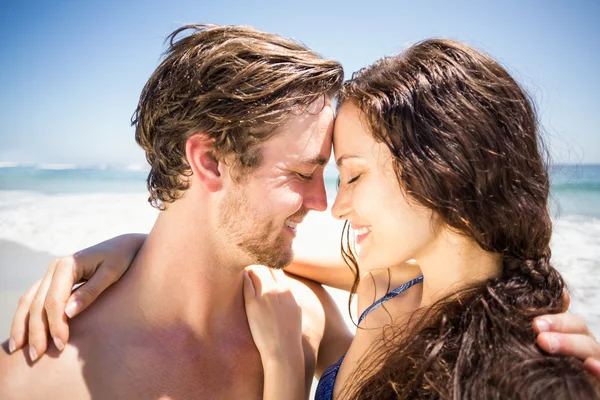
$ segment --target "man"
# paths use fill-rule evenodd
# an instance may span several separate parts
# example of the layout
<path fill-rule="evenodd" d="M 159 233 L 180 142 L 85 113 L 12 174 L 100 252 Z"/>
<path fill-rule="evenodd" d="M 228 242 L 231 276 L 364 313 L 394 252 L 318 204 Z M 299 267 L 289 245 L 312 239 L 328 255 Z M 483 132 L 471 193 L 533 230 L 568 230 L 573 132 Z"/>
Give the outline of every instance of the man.
<path fill-rule="evenodd" d="M 72 338 L 61 352 L 52 345 L 47 356 L 37 359 L 37 353 L 0 354 L 0 399 L 73 398 L 123 399 L 144 398 L 258 399 L 262 397 L 263 370 L 248 327 L 242 292 L 243 269 L 250 264 L 264 264 L 280 269 L 291 261 L 296 227 L 310 210 L 324 211 L 327 207 L 322 171 L 330 155 L 333 115 L 330 98 L 342 85 L 343 72 L 339 63 L 324 59 L 297 43 L 249 28 L 194 25 L 179 29 L 170 36 L 170 46 L 162 62 L 144 87 L 134 118 L 136 141 L 145 151 L 151 169 L 148 179 L 149 201 L 161 210 L 152 230 L 127 274 L 86 312 L 70 322 Z M 304 313 L 303 346 L 308 387 L 316 367 L 316 355 L 325 324 L 321 302 L 326 296 L 320 286 L 299 279 L 288 282 Z"/>

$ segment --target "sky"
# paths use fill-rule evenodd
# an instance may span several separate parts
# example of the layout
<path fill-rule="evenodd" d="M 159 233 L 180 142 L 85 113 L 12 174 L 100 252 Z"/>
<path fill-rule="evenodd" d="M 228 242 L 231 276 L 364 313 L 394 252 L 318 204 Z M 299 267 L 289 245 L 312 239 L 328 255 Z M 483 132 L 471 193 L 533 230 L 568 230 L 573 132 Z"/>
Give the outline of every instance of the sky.
<path fill-rule="evenodd" d="M 53 1 L 3 0 L 0 4 L 0 163 L 11 162 L 37 164 L 120 165 L 145 164 L 144 153 L 136 146 L 130 120 L 142 88 L 160 61 L 161 53 L 166 50 L 164 40 L 170 32 L 187 23 L 207 23 L 250 26 L 300 41 L 325 57 L 340 60 L 349 78 L 351 73 L 383 56 L 396 54 L 411 44 L 427 38 L 440 37 L 459 40 L 486 52 L 501 62 L 535 99 L 546 139 L 553 161 L 559 163 L 600 163 L 600 23 L 600 2 L 596 1 L 403 1 L 242 1 L 111 1 Z"/>

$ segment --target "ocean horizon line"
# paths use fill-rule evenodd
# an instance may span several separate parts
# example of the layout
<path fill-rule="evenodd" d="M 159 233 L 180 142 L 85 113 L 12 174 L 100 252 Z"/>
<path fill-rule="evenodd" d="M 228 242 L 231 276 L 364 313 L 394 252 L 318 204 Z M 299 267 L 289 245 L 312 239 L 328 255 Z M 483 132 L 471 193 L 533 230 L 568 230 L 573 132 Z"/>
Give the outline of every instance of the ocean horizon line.
<path fill-rule="evenodd" d="M 135 171 L 145 171 L 150 169 L 149 165 L 145 163 L 65 163 L 37 162 L 26 162 L 4 161 L 0 161 L 0 169 L 21 168 L 25 168 L 41 170 L 98 170 L 100 171 L 109 169 L 112 170 Z M 583 162 L 579 163 L 565 162 L 557 162 L 549 165 L 550 169 L 558 167 L 600 167 L 600 162 Z M 330 161 L 327 165 L 335 167 L 334 163 Z"/>

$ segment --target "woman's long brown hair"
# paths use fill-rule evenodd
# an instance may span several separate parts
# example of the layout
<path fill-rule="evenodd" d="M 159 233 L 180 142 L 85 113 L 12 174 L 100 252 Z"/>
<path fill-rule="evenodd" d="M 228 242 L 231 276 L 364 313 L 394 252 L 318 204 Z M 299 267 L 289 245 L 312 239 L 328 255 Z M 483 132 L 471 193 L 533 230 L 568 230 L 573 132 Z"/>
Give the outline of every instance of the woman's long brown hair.
<path fill-rule="evenodd" d="M 533 105 L 528 96 L 503 67 L 488 56 L 463 44 L 447 40 L 427 40 L 411 47 L 401 55 L 382 59 L 355 74 L 343 89 L 337 106 L 350 102 L 359 107 L 365 125 L 376 140 L 386 144 L 394 157 L 394 165 L 401 188 L 419 204 L 432 210 L 451 229 L 474 240 L 483 250 L 502 256 L 503 268 L 501 276 L 467 287 L 414 314 L 408 324 L 392 326 L 364 358 L 342 393 L 343 398 L 377 399 L 400 398 L 414 399 L 431 398 L 454 399 L 555 398 L 560 399 L 597 398 L 597 384 L 584 370 L 581 362 L 571 357 L 548 355 L 535 345 L 532 318 L 539 315 L 564 311 L 563 279 L 551 265 L 550 242 L 552 227 L 548 209 L 549 181 L 546 158 Z M 343 246 L 346 260 L 351 263 L 358 283 L 358 268 L 350 248 Z"/>

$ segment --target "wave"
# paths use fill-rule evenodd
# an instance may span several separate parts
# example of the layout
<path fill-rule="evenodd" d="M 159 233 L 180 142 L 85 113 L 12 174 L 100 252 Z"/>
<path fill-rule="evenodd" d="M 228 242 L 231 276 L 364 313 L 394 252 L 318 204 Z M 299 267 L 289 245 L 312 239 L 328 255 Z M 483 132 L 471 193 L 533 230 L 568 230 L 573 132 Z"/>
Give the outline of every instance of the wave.
<path fill-rule="evenodd" d="M 556 192 L 561 191 L 566 191 L 573 192 L 577 191 L 590 192 L 600 192 L 600 182 L 592 181 L 586 182 L 575 182 L 567 183 L 555 184 L 551 186 L 551 190 Z"/>
<path fill-rule="evenodd" d="M 0 161 L 0 168 L 14 168 L 22 170 L 28 170 L 37 171 L 35 170 L 62 171 L 78 170 L 87 171 L 115 171 L 138 172 L 148 172 L 150 166 L 143 164 L 129 164 L 125 165 L 121 164 L 108 164 L 104 163 L 94 164 L 85 164 L 59 163 L 38 163 L 40 164 L 23 163 L 8 161 Z"/>
<path fill-rule="evenodd" d="M 144 164 L 132 164 L 125 166 L 125 168 L 124 169 L 128 171 L 141 172 L 147 171 L 149 170 L 149 166 Z"/>
<path fill-rule="evenodd" d="M 37 164 L 37 169 L 44 170 L 71 170 L 78 169 L 77 165 L 73 164 L 39 164 L 38 166 Z"/>

